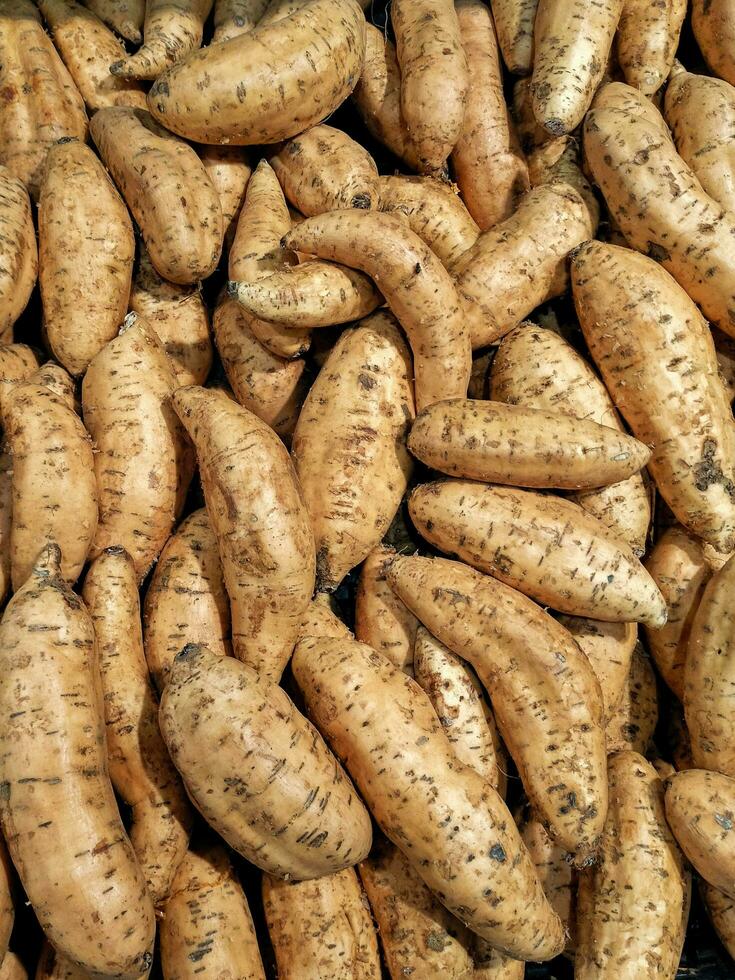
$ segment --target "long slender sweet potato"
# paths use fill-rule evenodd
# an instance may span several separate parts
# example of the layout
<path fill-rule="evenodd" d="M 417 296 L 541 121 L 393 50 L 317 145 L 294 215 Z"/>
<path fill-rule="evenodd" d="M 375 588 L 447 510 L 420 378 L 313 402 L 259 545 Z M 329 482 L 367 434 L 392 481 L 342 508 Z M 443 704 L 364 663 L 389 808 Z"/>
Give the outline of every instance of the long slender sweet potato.
<path fill-rule="evenodd" d="M 667 604 L 668 614 L 667 623 L 659 630 L 646 629 L 646 639 L 658 671 L 668 686 L 679 699 L 683 700 L 685 664 L 692 622 L 698 608 L 705 585 L 712 573 L 702 552 L 701 543 L 681 527 L 676 525 L 666 530 L 645 560 L 645 566 L 659 588 Z"/>
<path fill-rule="evenodd" d="M 381 545 L 369 554 L 363 563 L 355 598 L 355 636 L 361 642 L 367 644 L 390 660 L 393 664 L 411 674 L 413 669 L 414 647 L 418 625 L 418 621 L 391 589 L 386 578 L 387 568 L 397 553 L 391 548 Z"/>
<path fill-rule="evenodd" d="M 0 962 L 7 953 L 9 940 L 13 929 L 15 913 L 13 894 L 13 867 L 3 838 L 0 834 Z"/>
<path fill-rule="evenodd" d="M 693 0 L 691 21 L 696 39 L 709 68 L 714 74 L 735 85 L 735 10 L 732 0 Z"/>
<path fill-rule="evenodd" d="M 462 44 L 466 53 L 469 75 L 466 109 L 459 138 L 452 152 L 451 159 L 456 180 L 468 209 L 483 231 L 508 218 L 515 209 L 518 199 L 529 187 L 528 171 L 503 94 L 502 72 L 492 15 L 486 5 L 478 0 L 461 0 L 456 6 Z M 517 9 L 523 5 L 516 2 Z"/>
<path fill-rule="evenodd" d="M 312 716 L 352 774 L 381 829 L 403 852 L 414 869 L 445 906 L 468 927 L 510 955 L 541 960 L 555 955 L 562 945 L 562 925 L 549 906 L 508 811 L 498 794 L 473 770 L 459 762 L 436 717 L 430 701 L 418 685 L 371 648 L 351 640 L 307 638 L 298 643 L 292 664 L 295 678 Z M 395 745 L 405 748 L 396 756 Z"/>
<path fill-rule="evenodd" d="M 609 210 L 630 246 L 660 262 L 699 306 L 706 317 L 727 333 L 735 336 L 735 214 L 726 211 L 706 193 L 692 171 L 677 153 L 665 123 L 653 104 L 637 90 L 620 83 L 611 83 L 601 90 L 585 120 L 584 143 L 586 157 L 595 181 L 603 193 Z"/>
<path fill-rule="evenodd" d="M 459 139 L 463 121 L 469 80 L 467 58 L 463 46 L 455 7 L 451 0 L 393 0 L 390 10 L 401 80 L 401 110 L 408 134 L 418 156 L 419 169 L 426 173 L 440 174 L 444 171 L 447 159 Z"/>
<path fill-rule="evenodd" d="M 141 85 L 136 80 L 111 76 L 109 64 L 126 56 L 125 47 L 92 11 L 74 0 L 39 0 L 38 6 L 51 31 L 54 42 L 89 112 L 108 106 L 125 105 L 146 109 L 146 96 Z"/>
<path fill-rule="evenodd" d="M 158 126 L 147 111 L 125 107 L 112 107 L 99 110 L 94 116 L 90 131 L 100 154 L 127 203 L 139 227 L 153 264 L 160 275 L 175 283 L 193 283 L 208 276 L 218 263 L 223 241 L 222 214 L 219 197 L 194 149 Z"/>
<path fill-rule="evenodd" d="M 629 623 L 611 623 L 583 617 L 560 615 L 558 619 L 576 641 L 589 661 L 601 687 L 603 710 L 603 723 L 607 723 L 622 699 L 628 680 L 632 657 L 637 641 L 637 625 Z M 651 629 L 650 634 L 655 635 L 656 631 Z"/>
<path fill-rule="evenodd" d="M 494 487 L 461 479 L 423 485 L 412 493 L 409 503 L 411 517 L 418 530 L 431 544 L 445 552 L 455 554 L 474 567 L 488 573 L 542 603 L 563 612 L 613 622 L 642 622 L 657 628 L 666 622 L 666 604 L 656 585 L 627 545 L 609 533 L 603 524 L 569 500 L 507 487 Z"/>
<path fill-rule="evenodd" d="M 159 908 L 168 897 L 175 873 L 187 850 L 193 816 L 177 772 L 170 760 L 158 727 L 158 703 L 151 683 L 144 653 L 137 579 L 132 559 L 121 547 L 106 549 L 94 562 L 85 577 L 83 596 L 94 625 L 102 682 L 110 775 L 114 787 L 131 810 L 130 839 L 147 883 L 149 893 L 155 905 Z"/>
<path fill-rule="evenodd" d="M 0 255 L 0 343 L 11 344 L 13 337 L 13 326 L 25 308 L 35 284 L 38 270 L 38 257 L 35 232 L 28 193 L 22 181 L 0 163 L 0 223 L 3 245 Z"/>
<path fill-rule="evenodd" d="M 434 636 L 473 666 L 490 696 L 500 733 L 521 775 L 526 793 L 554 838 L 583 862 L 593 854 L 604 821 L 607 804 L 607 789 L 600 686 L 590 665 L 568 632 L 527 597 L 456 562 L 416 557 L 398 557 L 388 569 L 388 583 Z M 559 672 L 560 655 L 566 668 Z"/>
<path fill-rule="evenodd" d="M 378 180 L 379 206 L 381 211 L 396 212 L 407 216 L 410 227 L 431 249 L 449 269 L 477 240 L 480 232 L 478 225 L 454 190 L 446 183 L 430 177 L 397 176 L 381 176 Z"/>
<path fill-rule="evenodd" d="M 160 926 L 161 963 L 166 980 L 218 980 L 228 978 L 243 980 L 266 980 L 248 902 L 224 848 L 215 843 L 205 842 L 192 846 L 179 866 Z"/>
<path fill-rule="evenodd" d="M 725 552 L 735 546 L 735 438 L 730 407 L 718 375 L 715 351 L 707 324 L 685 292 L 655 262 L 628 249 L 589 241 L 576 254 L 572 264 L 573 291 L 578 315 L 587 343 L 617 407 L 640 439 L 654 448 L 649 468 L 664 499 L 684 526 Z"/>
<path fill-rule="evenodd" d="M 57 949 L 84 969 L 104 975 L 134 978 L 150 965 L 155 925 L 153 909 L 140 868 L 122 824 L 108 774 L 100 686 L 92 622 L 81 601 L 61 577 L 61 555 L 57 544 L 47 545 L 29 578 L 7 606 L 0 626 L 0 659 L 4 681 L 0 689 L 0 711 L 2 715 L 0 766 L 0 818 L 12 860 L 46 935 Z"/>
<path fill-rule="evenodd" d="M 213 42 L 220 42 L 225 41 L 240 35 L 249 33 L 260 21 L 268 5 L 269 0 L 214 0 L 214 29 Z"/>
<path fill-rule="evenodd" d="M 113 76 L 142 79 L 154 79 L 171 66 L 185 59 L 188 55 L 201 47 L 205 22 L 212 8 L 213 0 L 146 0 L 146 11 L 143 31 L 144 43 L 135 53 L 113 62 L 108 68 Z"/>
<path fill-rule="evenodd" d="M 457 289 L 463 302 L 470 329 L 473 349 L 495 342 L 516 326 L 543 301 L 563 292 L 566 287 L 566 255 L 593 233 L 589 212 L 581 195 L 568 184 L 550 184 L 536 187 L 526 195 L 512 216 L 481 236 L 472 248 L 461 257 L 452 270 L 457 277 Z"/>
<path fill-rule="evenodd" d="M 291 137 L 328 117 L 346 98 L 357 83 L 365 49 L 365 17 L 357 0 L 315 0 L 295 12 L 292 16 L 232 39 L 227 45 L 215 44 L 192 54 L 159 77 L 147 96 L 150 110 L 159 122 L 176 134 L 204 143 L 228 143 L 239 145 L 274 143 Z M 278 66 L 278 83 L 274 86 L 273 64 Z"/>
<path fill-rule="evenodd" d="M 372 830 L 369 816 L 350 781 L 313 726 L 300 714 L 283 690 L 233 658 L 218 658 L 204 646 L 188 644 L 174 661 L 161 702 L 160 727 L 173 760 L 182 775 L 189 795 L 204 817 L 236 851 L 267 873 L 290 879 L 307 879 L 337 872 L 365 858 L 370 848 Z M 215 743 L 219 748 L 214 754 L 207 748 Z"/>
<path fill-rule="evenodd" d="M 623 0 L 602 0 L 590 6 L 582 0 L 574 0 L 570 3 L 559 0 L 539 0 L 534 27 L 534 55 L 531 91 L 535 118 L 552 135 L 558 136 L 573 131 L 584 117 L 603 75 L 623 7 Z"/>
<path fill-rule="evenodd" d="M 510 72 L 521 75 L 528 75 L 533 69 L 534 24 L 539 0 L 492 0 L 491 8 L 499 46 L 506 66 Z"/>
<path fill-rule="evenodd" d="M 213 357 L 213 348 L 210 336 L 207 307 L 197 286 L 171 283 L 159 275 L 144 244 L 140 243 L 138 261 L 129 301 L 130 309 L 146 320 L 153 329 L 169 357 L 179 384 L 203 384 L 209 374 Z"/>
<path fill-rule="evenodd" d="M 394 517 L 408 484 L 413 464 L 405 444 L 408 426 L 414 414 L 409 351 L 391 314 L 379 312 L 340 337 L 306 398 L 294 432 L 292 454 L 313 529 L 316 548 L 317 588 L 330 591 L 379 544 Z"/>
<path fill-rule="evenodd" d="M 356 980 L 380 980 L 382 974 L 376 934 L 368 904 L 354 869 L 348 868 L 335 874 L 304 882 L 283 881 L 264 873 L 262 885 L 264 909 L 270 939 L 275 953 L 279 980 L 322 980 L 326 977 Z"/>
<path fill-rule="evenodd" d="M 36 201 L 46 156 L 50 146 L 63 137 L 74 137 L 82 141 L 86 139 L 88 123 L 83 101 L 72 79 L 43 28 L 37 9 L 29 0 L 1 0 L 0 5 L 0 87 L 3 93 L 3 110 L 0 116 L 0 163 L 24 184 L 32 198 Z"/>
<path fill-rule="evenodd" d="M 644 755 L 649 752 L 653 735 L 658 721 L 658 706 L 656 676 L 648 656 L 640 643 L 637 644 L 630 662 L 630 668 L 622 696 L 607 724 L 605 733 L 608 753 L 631 750 Z"/>
<path fill-rule="evenodd" d="M 49 148 L 40 190 L 39 211 L 39 278 L 47 343 L 54 357 L 74 375 L 83 375 L 91 360 L 115 336 L 126 313 L 130 294 L 135 248 L 132 224 L 126 207 L 98 158 L 90 148 L 77 141 L 63 141 Z"/>
<path fill-rule="evenodd" d="M 229 249 L 234 238 L 238 220 L 244 203 L 247 186 L 252 174 L 252 169 L 245 152 L 241 147 L 222 145 L 218 146 L 202 146 L 199 150 L 199 156 L 215 189 L 219 196 L 223 217 L 223 231 L 225 247 Z"/>
<path fill-rule="evenodd" d="M 583 980 L 650 980 L 676 977 L 688 908 L 688 874 L 683 857 L 667 825 L 664 809 L 664 786 L 652 765 L 635 752 L 620 752 L 609 761 L 610 803 L 597 865 L 579 874 L 575 976 Z"/>
<path fill-rule="evenodd" d="M 191 477 L 190 452 L 185 433 L 170 403 L 170 398 L 177 385 L 172 365 L 152 328 L 134 314 L 129 314 L 118 337 L 112 341 L 92 360 L 83 381 L 82 396 L 84 422 L 97 448 L 94 463 L 99 500 L 100 518 L 90 557 L 94 558 L 111 545 L 121 545 L 133 558 L 139 579 L 143 579 L 160 552 L 173 528 L 177 510 L 177 502 Z"/>
<path fill-rule="evenodd" d="M 551 838 L 541 822 L 534 817 L 529 807 L 525 807 L 517 818 L 521 837 L 533 862 L 547 898 L 564 925 L 567 938 L 565 951 L 569 952 L 574 950 L 576 929 L 575 916 L 577 875 L 576 871 L 566 859 L 567 855 L 563 848 Z"/>
<path fill-rule="evenodd" d="M 127 40 L 139 45 L 142 40 L 142 31 L 145 14 L 145 0 L 84 0 L 84 5 L 89 9 L 100 19 Z"/>
<path fill-rule="evenodd" d="M 645 0 L 623 0 L 622 9 L 617 34 L 616 48 L 617 58 L 628 84 L 638 89 L 646 96 L 653 96 L 667 79 L 673 65 L 682 26 L 687 10 L 687 0 L 664 0 L 658 3 L 649 3 Z"/>
<path fill-rule="evenodd" d="M 16 591 L 28 578 L 43 547 L 50 542 L 58 543 L 62 549 L 62 577 L 73 585 L 81 572 L 96 534 L 98 517 L 98 495 L 94 472 L 93 449 L 89 436 L 73 409 L 47 387 L 30 380 L 17 386 L 5 397 L 2 418 L 6 442 L 12 461 L 12 519 L 10 537 L 11 569 L 13 587 Z"/>
<path fill-rule="evenodd" d="M 217 540 L 232 613 L 232 638 L 235 655 L 268 679 L 278 680 L 291 654 L 303 615 L 313 591 L 315 572 L 315 548 L 309 517 L 294 470 L 284 445 L 266 424 L 221 392 L 194 387 L 179 388 L 172 400 L 194 443 L 211 524 Z"/>
<path fill-rule="evenodd" d="M 703 879 L 731 898 L 735 898 L 735 849 L 732 844 L 735 830 L 735 779 L 723 774 L 699 769 L 687 769 L 668 778 L 666 792 L 666 819 L 681 849 Z"/>
<path fill-rule="evenodd" d="M 442 397 L 465 397 L 471 368 L 470 344 L 465 315 L 452 279 L 439 260 L 399 216 L 353 210 L 328 213 L 308 219 L 292 229 L 284 243 L 289 247 L 358 268 L 372 277 L 383 293 L 389 306 L 407 333 L 413 352 L 416 383 L 416 400 L 418 410 Z"/>
<path fill-rule="evenodd" d="M 553 331 L 527 323 L 522 324 L 504 338 L 493 362 L 491 376 L 491 397 L 499 401 L 567 414 L 618 429 L 622 426 L 606 388 L 587 363 L 563 338 Z M 649 496 L 641 476 L 637 475 L 610 487 L 576 494 L 573 498 L 588 512 L 599 519 L 617 535 L 630 544 L 636 554 L 643 555 L 651 516 Z"/>

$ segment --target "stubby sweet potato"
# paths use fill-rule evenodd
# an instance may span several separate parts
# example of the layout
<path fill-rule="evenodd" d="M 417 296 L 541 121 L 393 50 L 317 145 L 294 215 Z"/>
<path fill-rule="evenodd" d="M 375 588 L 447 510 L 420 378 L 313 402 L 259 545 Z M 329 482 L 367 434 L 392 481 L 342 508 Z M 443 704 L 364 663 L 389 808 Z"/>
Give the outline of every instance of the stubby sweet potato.
<path fill-rule="evenodd" d="M 446 907 L 468 927 L 510 955 L 543 960 L 558 953 L 563 942 L 561 923 L 547 903 L 532 865 L 504 803 L 488 783 L 473 770 L 459 762 L 436 717 L 430 701 L 418 685 L 371 648 L 351 640 L 307 638 L 298 643 L 292 664 L 295 678 L 312 716 L 355 780 L 381 829 L 404 853 L 412 867 Z"/>
<path fill-rule="evenodd" d="M 307 879 L 337 872 L 365 858 L 370 848 L 372 830 L 369 816 L 346 775 L 313 726 L 300 714 L 283 690 L 233 658 L 218 658 L 204 646 L 188 644 L 175 659 L 161 700 L 160 721 L 162 734 L 191 798 L 204 817 L 236 851 L 267 873 L 290 879 Z M 215 743 L 219 749 L 213 753 L 207 748 Z"/>
<path fill-rule="evenodd" d="M 290 656 L 302 618 L 313 591 L 315 575 L 315 547 L 309 517 L 298 481 L 284 445 L 267 425 L 221 392 L 188 386 L 177 390 L 172 400 L 195 445 L 210 523 L 217 539 L 232 615 L 232 637 L 234 654 L 266 678 L 278 680 Z"/>
<path fill-rule="evenodd" d="M 329 116 L 347 97 L 357 82 L 365 48 L 365 17 L 357 0 L 316 0 L 296 11 L 293 15 L 222 44 L 215 44 L 191 55 L 158 78 L 148 94 L 149 109 L 160 123 L 176 134 L 203 143 L 228 143 L 238 145 L 273 143 L 290 138 Z M 273 66 L 278 65 L 276 83 Z"/>
<path fill-rule="evenodd" d="M 386 571 L 396 552 L 391 548 L 381 545 L 371 552 L 363 562 L 355 598 L 355 635 L 358 640 L 370 646 L 383 655 L 395 665 L 410 674 L 413 668 L 414 650 L 418 621 L 395 594 L 387 582 Z"/>
<path fill-rule="evenodd" d="M 583 617 L 560 615 L 558 619 L 576 641 L 589 661 L 601 687 L 603 710 L 603 723 L 607 723 L 620 703 L 627 685 L 632 658 L 637 641 L 638 629 L 634 623 L 611 623 Z M 651 634 L 655 635 L 656 631 L 651 629 Z"/>
<path fill-rule="evenodd" d="M 93 118 L 90 131 L 99 152 L 127 203 L 139 227 L 153 264 L 159 274 L 174 283 L 193 283 L 208 276 L 217 266 L 223 242 L 222 212 L 219 198 L 202 163 L 193 148 L 160 127 L 146 110 L 123 107 L 99 109 Z"/>
<path fill-rule="evenodd" d="M 218 844 L 205 841 L 190 848 L 179 866 L 160 926 L 161 963 L 165 980 L 218 980 L 228 978 L 243 980 L 266 980 L 255 931 L 248 903 L 225 849 Z"/>
<path fill-rule="evenodd" d="M 348 868 L 337 873 L 306 882 L 288 882 L 264 874 L 262 885 L 264 909 L 270 939 L 275 953 L 279 980 L 322 980 L 326 977 L 356 980 L 380 980 L 382 974 L 376 932 L 367 902 L 354 869 Z"/>
<path fill-rule="evenodd" d="M 104 725 L 93 624 L 83 604 L 62 579 L 60 549 L 52 543 L 45 548 L 29 578 L 7 605 L 0 626 L 0 660 L 4 682 L 0 690 L 1 730 L 0 779 L 4 788 L 0 798 L 0 819 L 13 863 L 47 937 L 61 953 L 89 972 L 123 978 L 134 978 L 150 966 L 155 926 L 153 907 L 140 869 L 122 823 L 108 775 Z"/>
<path fill-rule="evenodd" d="M 688 912 L 688 874 L 683 857 L 667 825 L 664 809 L 664 786 L 652 765 L 635 752 L 620 752 L 611 757 L 609 764 L 610 803 L 597 865 L 580 873 L 578 891 L 575 975 L 580 980 L 605 980 L 669 978 L 676 977 Z"/>
<path fill-rule="evenodd" d="M 399 216 L 365 211 L 350 210 L 333 212 L 307 219 L 290 231 L 285 240 L 286 246 L 357 268 L 371 276 L 382 291 L 389 306 L 406 332 L 413 351 L 416 385 L 416 402 L 419 409 L 443 397 L 465 397 L 471 368 L 471 353 L 465 313 L 451 277 L 436 256 Z"/>
<path fill-rule="evenodd" d="M 707 64 L 714 74 L 735 85 L 735 9 L 731 0 L 693 0 L 691 21 L 695 36 Z"/>
<path fill-rule="evenodd" d="M 0 343 L 11 344 L 13 339 L 13 326 L 25 308 L 35 284 L 38 270 L 38 256 L 35 232 L 28 193 L 22 181 L 0 163 L 0 223 L 3 245 L 0 255 Z"/>
<path fill-rule="evenodd" d="M 607 724 L 605 733 L 608 753 L 629 750 L 644 754 L 648 753 L 658 720 L 658 706 L 656 676 L 647 653 L 639 642 L 633 652 L 628 675 L 619 701 Z"/>
<path fill-rule="evenodd" d="M 682 26 L 687 10 L 687 0 L 665 0 L 659 3 L 649 3 L 645 0 L 623 0 L 617 35 L 616 50 L 618 61 L 627 82 L 647 96 L 653 96 L 666 80 L 673 65 Z"/>
<path fill-rule="evenodd" d="M 394 517 L 408 484 L 413 464 L 405 444 L 408 425 L 414 414 L 410 359 L 407 347 L 391 314 L 379 312 L 341 335 L 305 400 L 293 435 L 292 456 L 311 522 L 316 548 L 317 588 L 330 591 L 379 544 Z"/>
<path fill-rule="evenodd" d="M 522 75 L 529 75 L 533 66 L 533 52 L 534 24 L 539 0 L 492 0 L 491 8 L 499 45 L 506 66 L 510 72 Z"/>
<path fill-rule="evenodd" d="M 145 13 L 145 0 L 84 0 L 84 5 L 105 23 L 127 40 L 139 45 L 142 40 L 142 31 Z"/>
<path fill-rule="evenodd" d="M 135 248 L 132 224 L 127 209 L 99 160 L 91 149 L 79 141 L 63 141 L 49 148 L 40 192 L 39 209 L 39 278 L 47 343 L 54 357 L 74 375 L 83 375 L 92 359 L 115 336 L 126 313 L 130 294 Z"/>
<path fill-rule="evenodd" d="M 245 151 L 239 146 L 211 145 L 199 147 L 199 155 L 210 179 L 219 196 L 223 217 L 223 225 L 224 243 L 227 248 L 231 246 L 245 197 L 248 182 L 253 173 Z"/>
<path fill-rule="evenodd" d="M 225 41 L 240 35 L 249 33 L 260 21 L 268 5 L 269 0 L 214 0 L 214 29 L 213 42 Z"/>
<path fill-rule="evenodd" d="M 501 736 L 518 768 L 528 797 L 555 839 L 583 863 L 593 854 L 604 821 L 607 804 L 604 734 L 601 725 L 602 710 L 600 686 L 587 659 L 567 631 L 529 599 L 506 586 L 463 565 L 445 560 L 403 556 L 396 559 L 387 571 L 388 583 L 434 636 L 473 666 L 490 696 Z M 566 670 L 555 669 L 563 655 Z"/>
<path fill-rule="evenodd" d="M 113 76 L 144 79 L 156 78 L 169 67 L 186 58 L 189 53 L 201 47 L 205 22 L 212 8 L 213 0 L 147 0 L 143 31 L 144 43 L 135 53 L 113 62 L 108 68 Z"/>
<path fill-rule="evenodd" d="M 653 447 L 649 468 L 664 499 L 684 526 L 725 553 L 735 546 L 735 434 L 730 407 L 718 375 L 714 346 L 706 323 L 693 302 L 665 270 L 651 260 L 628 249 L 589 241 L 576 253 L 572 265 L 573 292 L 579 320 L 590 349 L 616 405 L 640 440 Z"/>
<path fill-rule="evenodd" d="M 0 119 L 0 163 L 22 182 L 32 197 L 37 200 L 46 155 L 50 146 L 63 137 L 73 137 L 82 141 L 86 139 L 88 123 L 83 101 L 72 79 L 43 28 L 37 9 L 29 0 L 3 0 L 0 4 L 0 87 L 3 92 L 3 109 Z"/>

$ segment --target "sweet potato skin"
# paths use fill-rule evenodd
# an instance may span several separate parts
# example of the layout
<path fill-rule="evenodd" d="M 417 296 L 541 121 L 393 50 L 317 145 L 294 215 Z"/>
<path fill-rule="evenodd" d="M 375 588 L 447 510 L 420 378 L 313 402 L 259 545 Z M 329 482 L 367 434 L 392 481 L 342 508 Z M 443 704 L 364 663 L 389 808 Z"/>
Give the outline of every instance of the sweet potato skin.
<path fill-rule="evenodd" d="M 281 687 L 259 678 L 255 671 L 232 658 L 216 658 L 206 647 L 188 644 L 175 659 L 161 700 L 160 717 L 161 732 L 192 800 L 208 822 L 239 853 L 263 870 L 278 877 L 300 880 L 335 873 L 363 859 L 370 849 L 372 832 L 370 818 L 345 773 L 313 726 L 300 714 Z M 219 744 L 218 753 L 207 752 L 206 745 Z"/>
<path fill-rule="evenodd" d="M 692 25 L 695 36 L 707 64 L 713 73 L 735 86 L 735 11 L 732 0 L 713 0 L 709 3 L 704 0 L 693 0 L 692 9 Z"/>
<path fill-rule="evenodd" d="M 269 0 L 214 0 L 214 29 L 213 42 L 221 42 L 240 35 L 249 33 L 260 21 L 268 5 Z"/>
<path fill-rule="evenodd" d="M 619 704 L 628 681 L 631 661 L 638 637 L 638 627 L 633 623 L 609 623 L 589 618 L 563 615 L 558 616 L 559 621 L 569 632 L 587 657 L 601 687 L 603 708 L 603 720 L 606 724 Z M 657 631 L 651 630 L 653 636 Z"/>
<path fill-rule="evenodd" d="M 105 23 L 127 40 L 137 44 L 141 42 L 145 11 L 145 0 L 84 0 L 84 5 Z"/>
<path fill-rule="evenodd" d="M 219 196 L 223 217 L 224 244 L 227 249 L 231 246 L 243 204 L 248 183 L 252 174 L 252 168 L 245 151 L 240 147 L 223 145 L 211 145 L 199 147 L 199 155 L 210 179 Z"/>
<path fill-rule="evenodd" d="M 13 341 L 13 326 L 25 308 L 35 284 L 38 270 L 38 252 L 29 196 L 22 181 L 0 163 L 0 225 L 3 237 L 3 249 L 0 258 L 0 343 L 9 344 Z"/>
<path fill-rule="evenodd" d="M 13 880 L 14 872 L 12 863 L 8 854 L 4 838 L 0 837 L 0 952 L 3 958 L 7 954 L 9 942 L 13 927 L 15 916 L 13 893 L 14 882 Z"/>
<path fill-rule="evenodd" d="M 213 5 L 213 0 L 147 0 L 144 27 L 144 43 L 135 53 L 113 62 L 109 70 L 114 76 L 147 79 L 156 78 L 169 67 L 186 58 L 189 53 L 201 47 L 204 25 Z"/>
<path fill-rule="evenodd" d="M 234 39 L 226 46 L 215 44 L 193 54 L 158 78 L 148 94 L 149 109 L 157 120 L 177 135 L 204 143 L 245 145 L 271 143 L 290 138 L 329 116 L 347 97 L 357 82 L 365 48 L 365 17 L 357 0 L 318 0 L 285 19 Z M 279 64 L 279 100 L 274 104 L 272 64 Z"/>
<path fill-rule="evenodd" d="M 608 753 L 630 750 L 643 755 L 650 751 L 651 743 L 659 718 L 656 676 L 645 649 L 638 642 L 631 658 L 629 671 L 621 697 L 607 724 L 605 732 Z"/>
<path fill-rule="evenodd" d="M 653 96 L 667 79 L 673 65 L 682 25 L 687 11 L 687 3 L 683 0 L 666 0 L 662 3 L 649 4 L 642 0 L 623 0 L 622 10 L 617 33 L 616 49 L 618 61 L 628 84 L 638 89 L 648 97 Z"/>
<path fill-rule="evenodd" d="M 510 72 L 521 75 L 529 75 L 533 67 L 533 54 L 534 24 L 539 0 L 493 0 L 491 8 L 499 45 L 506 66 Z"/>
<path fill-rule="evenodd" d="M 387 581 L 387 569 L 397 554 L 394 549 L 381 544 L 367 556 L 362 566 L 355 599 L 355 636 L 361 642 L 370 646 L 408 674 L 412 674 L 415 642 L 418 626 L 418 620 L 394 593 Z"/>

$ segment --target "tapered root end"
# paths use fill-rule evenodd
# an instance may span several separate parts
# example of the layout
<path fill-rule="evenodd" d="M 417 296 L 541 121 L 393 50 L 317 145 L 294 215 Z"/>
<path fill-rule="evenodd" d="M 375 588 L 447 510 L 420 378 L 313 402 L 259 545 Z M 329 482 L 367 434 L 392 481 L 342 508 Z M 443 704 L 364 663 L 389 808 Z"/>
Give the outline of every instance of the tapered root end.
<path fill-rule="evenodd" d="M 236 299 L 238 295 L 239 282 L 230 280 L 227 283 L 227 295 L 231 298 Z"/>
<path fill-rule="evenodd" d="M 543 127 L 550 133 L 555 136 L 559 136 L 566 135 L 567 129 L 561 119 L 555 117 L 543 121 Z"/>
<path fill-rule="evenodd" d="M 111 64 L 109 68 L 110 73 L 114 76 L 121 76 L 124 74 L 125 62 L 121 60 Z"/>

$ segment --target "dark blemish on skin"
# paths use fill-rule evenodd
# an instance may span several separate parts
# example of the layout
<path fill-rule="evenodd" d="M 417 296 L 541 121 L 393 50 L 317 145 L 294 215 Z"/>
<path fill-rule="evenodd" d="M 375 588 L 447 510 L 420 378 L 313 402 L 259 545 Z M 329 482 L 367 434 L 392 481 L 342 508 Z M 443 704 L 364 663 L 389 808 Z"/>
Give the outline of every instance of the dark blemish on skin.
<path fill-rule="evenodd" d="M 446 943 L 446 933 L 442 932 L 430 932 L 427 936 L 425 942 L 426 947 L 435 952 L 441 952 L 444 950 Z"/>
<path fill-rule="evenodd" d="M 715 814 L 714 819 L 724 830 L 729 831 L 733 829 L 733 816 L 730 812 L 723 814 Z"/>
<path fill-rule="evenodd" d="M 662 262 L 670 260 L 671 256 L 667 249 L 660 245 L 649 241 L 646 254 L 655 261 Z"/>
<path fill-rule="evenodd" d="M 357 209 L 370 210 L 372 203 L 370 193 L 360 193 L 353 196 L 351 200 L 351 207 Z"/>
<path fill-rule="evenodd" d="M 506 860 L 506 854 L 503 847 L 499 844 L 495 844 L 489 851 L 489 856 L 494 860 L 500 863 L 504 863 Z"/>

